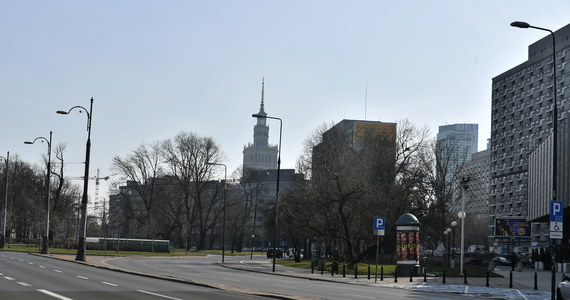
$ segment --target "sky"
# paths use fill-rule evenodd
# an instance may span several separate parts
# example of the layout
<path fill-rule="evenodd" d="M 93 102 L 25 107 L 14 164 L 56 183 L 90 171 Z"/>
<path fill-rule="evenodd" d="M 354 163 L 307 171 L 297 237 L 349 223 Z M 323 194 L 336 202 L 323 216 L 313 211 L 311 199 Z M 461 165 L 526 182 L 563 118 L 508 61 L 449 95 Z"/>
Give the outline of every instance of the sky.
<path fill-rule="evenodd" d="M 419 0 L 399 1 L 377 0 L 295 0 L 159 1 L 139 0 L 59 1 L 2 1 L 0 12 L 0 156 L 10 155 L 40 166 L 47 149 L 45 144 L 24 145 L 24 141 L 53 133 L 52 145 L 65 144 L 66 176 L 82 177 L 85 152 L 87 117 L 76 110 L 65 116 L 54 112 L 78 106 L 89 108 L 89 99 L 93 97 L 90 176 L 112 176 L 110 181 L 101 181 L 99 201 L 107 197 L 110 182 L 120 180 L 111 167 L 113 156 L 126 156 L 139 146 L 173 138 L 179 133 L 186 131 L 213 138 L 221 148 L 229 175 L 241 165 L 243 146 L 253 142 L 253 127 L 257 121 L 250 115 L 259 111 L 262 78 L 265 82 L 265 112 L 283 120 L 281 168 L 294 168 L 305 141 L 319 126 L 347 119 L 396 122 L 406 119 L 420 128 L 428 127 L 435 139 L 439 125 L 459 123 L 479 123 L 479 150 L 485 149 L 490 132 L 492 78 L 526 61 L 528 45 L 548 35 L 541 31 L 509 27 L 512 21 L 525 21 L 533 25 L 557 30 L 570 22 L 570 1 L 488 0 Z M 278 144 L 279 123 L 269 119 L 270 143 Z M 94 185 L 90 183 L 90 201 L 94 201 Z"/>

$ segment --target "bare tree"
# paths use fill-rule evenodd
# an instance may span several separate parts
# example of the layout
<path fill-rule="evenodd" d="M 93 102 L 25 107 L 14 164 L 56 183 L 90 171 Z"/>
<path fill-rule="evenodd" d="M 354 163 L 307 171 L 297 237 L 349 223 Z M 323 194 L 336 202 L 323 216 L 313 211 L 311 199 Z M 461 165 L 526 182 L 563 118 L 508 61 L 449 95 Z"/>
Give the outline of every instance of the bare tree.
<path fill-rule="evenodd" d="M 207 163 L 220 163 L 222 155 L 221 151 L 212 138 L 200 137 L 194 133 L 182 132 L 172 140 L 167 140 L 162 143 L 163 151 L 167 167 L 179 186 L 182 198 L 185 205 L 186 249 L 190 249 L 192 231 L 196 231 L 196 249 L 204 249 L 206 245 L 206 239 L 208 235 L 214 228 L 222 211 L 220 203 L 221 197 L 217 197 L 216 192 L 212 193 L 211 179 L 216 166 Z"/>
<path fill-rule="evenodd" d="M 156 197 L 155 188 L 159 184 L 157 180 L 163 175 L 161 160 L 161 155 L 160 143 L 155 143 L 149 146 L 143 144 L 130 154 L 123 158 L 116 156 L 113 159 L 113 163 L 112 168 L 121 176 L 121 180 L 125 180 L 131 183 L 130 186 L 136 193 L 136 197 L 127 197 L 128 201 L 141 202 L 132 204 L 125 207 L 129 210 L 130 216 L 137 220 L 139 224 L 145 228 L 145 237 L 154 237 L 153 227 L 151 213 Z M 142 212 L 137 208 L 143 207 Z"/>

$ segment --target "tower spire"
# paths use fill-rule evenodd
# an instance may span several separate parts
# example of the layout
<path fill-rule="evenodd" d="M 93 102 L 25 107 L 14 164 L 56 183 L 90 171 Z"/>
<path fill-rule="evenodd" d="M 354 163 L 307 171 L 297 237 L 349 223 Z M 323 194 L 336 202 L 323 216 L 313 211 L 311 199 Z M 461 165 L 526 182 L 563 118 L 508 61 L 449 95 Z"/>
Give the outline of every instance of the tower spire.
<path fill-rule="evenodd" d="M 262 78 L 262 84 L 261 99 L 260 110 L 258 114 L 263 115 L 267 115 L 264 110 L 264 78 Z"/>

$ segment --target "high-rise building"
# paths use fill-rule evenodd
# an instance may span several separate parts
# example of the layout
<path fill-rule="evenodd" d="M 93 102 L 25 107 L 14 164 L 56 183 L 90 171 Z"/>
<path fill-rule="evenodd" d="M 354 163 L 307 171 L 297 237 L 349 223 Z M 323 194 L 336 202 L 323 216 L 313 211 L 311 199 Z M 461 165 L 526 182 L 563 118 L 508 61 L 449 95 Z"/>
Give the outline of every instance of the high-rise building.
<path fill-rule="evenodd" d="M 495 227 L 496 220 L 513 218 L 526 219 L 530 221 L 547 221 L 544 215 L 549 213 L 543 208 L 552 198 L 552 188 L 546 189 L 540 188 L 546 180 L 552 182 L 552 139 L 554 95 L 552 35 L 548 35 L 528 47 L 528 60 L 492 79 L 491 149 L 490 166 L 491 177 L 489 206 L 490 214 L 489 224 L 492 232 L 498 232 Z M 569 106 L 570 82 L 568 60 L 570 49 L 570 24 L 556 31 L 556 51 L 557 101 L 559 130 L 563 129 Z M 568 156 L 564 143 L 558 142 L 558 183 L 568 182 L 568 173 L 562 173 L 567 170 Z M 515 239 L 516 246 L 524 248 L 530 246 L 531 237 L 520 238 L 516 236 L 508 237 L 495 235 L 495 244 L 500 247 L 512 242 L 510 238 Z M 557 199 L 568 205 L 568 184 L 558 184 Z M 545 239 L 540 232 L 533 232 L 532 239 L 537 238 L 535 246 L 541 246 L 539 242 Z M 533 229 L 544 227 L 533 225 Z M 538 202 L 531 205 L 530 201 Z M 559 140 L 564 137 L 559 134 Z"/>
<path fill-rule="evenodd" d="M 248 168 L 261 170 L 276 169 L 277 165 L 278 147 L 275 145 L 270 145 L 268 141 L 269 137 L 269 127 L 266 123 L 266 118 L 257 118 L 257 123 L 254 127 L 254 139 L 253 144 L 250 143 L 246 146 L 244 146 L 243 155 L 243 167 L 244 169 Z M 264 81 L 262 81 L 262 88 L 260 109 L 257 115 L 268 116 L 264 110 Z"/>
<path fill-rule="evenodd" d="M 457 171 L 463 164 L 471 159 L 471 155 L 477 152 L 478 148 L 478 124 L 452 124 L 439 126 L 439 131 L 437 135 L 437 141 L 438 153 L 442 153 L 436 159 L 441 160 L 445 160 L 445 166 L 446 170 L 445 175 L 446 182 L 450 183 L 453 182 Z M 439 164 L 443 164 L 440 160 Z"/>

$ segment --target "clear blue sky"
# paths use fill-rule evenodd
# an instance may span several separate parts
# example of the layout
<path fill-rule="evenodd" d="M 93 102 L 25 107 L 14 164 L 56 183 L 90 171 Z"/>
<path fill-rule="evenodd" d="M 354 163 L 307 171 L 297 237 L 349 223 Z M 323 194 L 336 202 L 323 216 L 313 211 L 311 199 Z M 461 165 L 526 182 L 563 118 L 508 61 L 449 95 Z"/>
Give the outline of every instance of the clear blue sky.
<path fill-rule="evenodd" d="M 261 79 L 265 78 L 266 113 L 283 118 L 282 168 L 293 168 L 307 137 L 321 124 L 365 117 L 365 93 L 367 89 L 366 119 L 393 122 L 406 118 L 420 127 L 427 126 L 435 136 L 439 125 L 455 123 L 479 123 L 479 149 L 483 149 L 490 134 L 491 78 L 527 60 L 527 45 L 545 36 L 544 32 L 511 28 L 510 22 L 520 20 L 555 30 L 570 22 L 570 2 L 514 0 L 380 1 L 289 0 L 165 1 L 126 0 L 118 1 L 3 1 L 0 10 L 0 156 L 8 151 L 24 160 L 39 164 L 46 145 L 24 145 L 23 141 L 53 133 L 53 144 L 66 143 L 68 162 L 83 162 L 86 137 L 86 116 L 75 114 L 67 116 L 56 115 L 55 110 L 66 110 L 76 105 L 89 106 L 89 97 L 94 97 L 91 176 L 100 168 L 102 175 L 109 175 L 112 156 L 128 154 L 139 145 L 174 137 L 181 130 L 215 138 L 224 151 L 229 174 L 241 164 L 243 146 L 253 141 L 253 114 L 259 110 Z M 69 164 L 67 176 L 83 176 L 82 164 Z M 270 143 L 278 144 L 278 125 L 270 123 Z M 100 193 L 108 192 L 104 184 Z"/>

